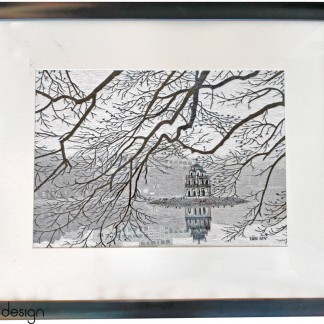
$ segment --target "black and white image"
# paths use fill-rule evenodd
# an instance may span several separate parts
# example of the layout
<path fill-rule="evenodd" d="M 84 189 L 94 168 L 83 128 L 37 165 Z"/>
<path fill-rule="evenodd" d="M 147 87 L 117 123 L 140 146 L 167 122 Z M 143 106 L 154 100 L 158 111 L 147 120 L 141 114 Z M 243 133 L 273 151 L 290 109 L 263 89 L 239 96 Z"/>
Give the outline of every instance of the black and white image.
<path fill-rule="evenodd" d="M 145 70 L 37 70 L 36 74 L 34 203 L 33 246 L 46 248 L 67 247 L 87 248 L 102 247 L 243 246 L 287 246 L 286 186 L 285 179 L 285 103 L 284 70 L 187 70 L 183 71 Z"/>

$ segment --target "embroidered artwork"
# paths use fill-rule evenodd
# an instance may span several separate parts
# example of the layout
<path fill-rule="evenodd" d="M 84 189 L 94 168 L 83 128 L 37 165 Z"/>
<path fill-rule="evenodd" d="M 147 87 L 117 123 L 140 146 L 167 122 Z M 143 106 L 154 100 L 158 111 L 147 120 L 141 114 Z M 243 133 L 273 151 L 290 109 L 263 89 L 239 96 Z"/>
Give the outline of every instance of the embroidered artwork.
<path fill-rule="evenodd" d="M 34 247 L 134 247 L 211 246 L 287 246 L 285 163 L 284 71 L 259 70 L 171 71 L 38 70 L 36 74 L 34 213 Z"/>

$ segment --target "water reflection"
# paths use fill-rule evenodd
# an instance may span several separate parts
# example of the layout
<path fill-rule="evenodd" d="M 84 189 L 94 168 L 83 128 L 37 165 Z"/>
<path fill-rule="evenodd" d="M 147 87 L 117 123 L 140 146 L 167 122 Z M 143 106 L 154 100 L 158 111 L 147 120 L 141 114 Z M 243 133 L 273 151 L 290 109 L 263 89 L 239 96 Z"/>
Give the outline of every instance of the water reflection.
<path fill-rule="evenodd" d="M 201 241 L 207 241 L 206 236 L 208 235 L 208 231 L 210 231 L 211 225 L 211 207 L 196 206 L 198 207 L 189 207 L 185 208 L 185 218 L 187 231 L 189 231 L 193 239 L 193 242 L 197 242 L 199 245 Z"/>

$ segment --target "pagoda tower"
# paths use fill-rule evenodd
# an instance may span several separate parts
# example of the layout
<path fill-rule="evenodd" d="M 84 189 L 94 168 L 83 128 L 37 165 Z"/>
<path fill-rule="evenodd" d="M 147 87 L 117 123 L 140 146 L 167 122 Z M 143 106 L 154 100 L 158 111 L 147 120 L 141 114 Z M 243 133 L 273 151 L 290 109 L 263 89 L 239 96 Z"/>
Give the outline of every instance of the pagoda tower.
<path fill-rule="evenodd" d="M 186 175 L 185 191 L 185 196 L 189 198 L 206 197 L 212 196 L 211 195 L 211 186 L 210 179 L 209 175 L 206 174 L 206 172 L 201 165 L 196 162 L 194 165 L 192 165 L 188 175 Z"/>

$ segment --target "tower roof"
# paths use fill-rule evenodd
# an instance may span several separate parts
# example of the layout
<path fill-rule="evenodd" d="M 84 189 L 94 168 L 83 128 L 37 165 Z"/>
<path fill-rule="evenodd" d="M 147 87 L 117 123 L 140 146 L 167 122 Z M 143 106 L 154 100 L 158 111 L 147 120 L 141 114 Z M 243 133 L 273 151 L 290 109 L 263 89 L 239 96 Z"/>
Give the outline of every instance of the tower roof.
<path fill-rule="evenodd" d="M 199 169 L 199 170 L 203 170 L 203 168 L 200 164 L 196 163 L 193 165 L 192 164 L 192 168 Z"/>

